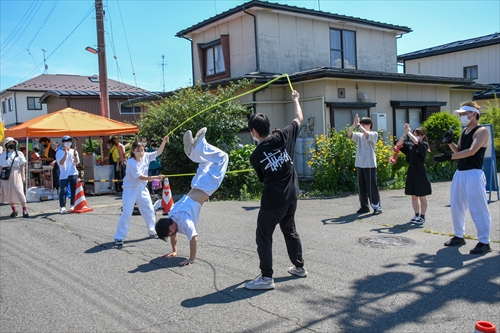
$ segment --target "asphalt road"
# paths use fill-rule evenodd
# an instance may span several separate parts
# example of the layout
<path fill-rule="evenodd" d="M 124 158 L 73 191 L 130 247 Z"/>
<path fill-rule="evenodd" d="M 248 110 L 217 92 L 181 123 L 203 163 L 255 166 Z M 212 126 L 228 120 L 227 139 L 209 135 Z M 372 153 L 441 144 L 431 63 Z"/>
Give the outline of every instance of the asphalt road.
<path fill-rule="evenodd" d="M 487 320 L 500 327 L 500 205 L 495 192 L 489 207 L 492 218 L 492 252 L 482 256 L 468 254 L 477 241 L 468 238 L 466 246 L 449 248 L 443 246 L 452 230 L 448 200 L 450 182 L 434 183 L 424 227 L 416 227 L 407 223 L 412 216 L 411 201 L 402 190 L 381 191 L 383 212 L 380 216 L 352 214 L 358 209 L 357 197 L 300 200 L 296 217 L 309 276 L 305 278 L 294 278 L 286 272 L 290 264 L 279 228 L 275 232 L 274 253 L 275 291 L 250 291 L 243 288 L 243 282 L 255 278 L 259 273 L 254 233 L 259 202 L 208 202 L 203 206 L 199 226 L 199 252 L 195 264 L 179 268 L 178 263 L 189 255 L 189 243 L 182 234 L 179 238 L 179 256 L 170 260 L 161 257 L 172 249 L 169 243 L 147 238 L 146 226 L 141 216 L 133 216 L 129 235 L 121 250 L 114 245 L 113 236 L 120 213 L 121 201 L 118 196 L 86 196 L 88 204 L 95 211 L 82 214 L 58 215 L 58 201 L 29 203 L 31 219 L 9 218 L 10 210 L 8 204 L 0 207 L 0 332 L 352 332 L 473 332 L 476 321 Z M 466 222 L 468 235 L 475 237 L 475 229 L 469 215 Z"/>

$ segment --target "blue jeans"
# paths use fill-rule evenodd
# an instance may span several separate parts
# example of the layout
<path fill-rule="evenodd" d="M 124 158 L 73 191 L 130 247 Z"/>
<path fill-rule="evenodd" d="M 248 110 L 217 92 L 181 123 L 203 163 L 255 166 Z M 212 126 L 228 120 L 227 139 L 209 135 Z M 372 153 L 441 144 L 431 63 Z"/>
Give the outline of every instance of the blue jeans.
<path fill-rule="evenodd" d="M 60 192 L 59 195 L 60 206 L 61 208 L 66 206 L 66 197 L 68 186 L 68 184 L 71 191 L 70 202 L 71 206 L 73 206 L 75 201 L 76 186 L 77 180 L 78 175 L 72 175 L 65 179 L 59 179 Z"/>
<path fill-rule="evenodd" d="M 148 169 L 148 175 L 149 177 L 154 176 L 160 175 L 161 168 L 157 168 L 159 169 Z M 150 193 L 154 193 L 152 191 L 152 182 L 149 182 L 149 180 L 147 186 Z"/>

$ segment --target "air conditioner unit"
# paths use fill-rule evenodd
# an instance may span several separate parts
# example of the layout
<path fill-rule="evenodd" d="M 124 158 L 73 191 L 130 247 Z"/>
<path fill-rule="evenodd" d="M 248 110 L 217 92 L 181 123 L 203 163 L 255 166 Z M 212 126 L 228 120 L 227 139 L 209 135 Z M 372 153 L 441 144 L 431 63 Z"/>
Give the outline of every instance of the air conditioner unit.
<path fill-rule="evenodd" d="M 367 102 L 369 101 L 369 97 L 368 94 L 360 92 L 359 91 L 357 98 L 359 102 Z"/>

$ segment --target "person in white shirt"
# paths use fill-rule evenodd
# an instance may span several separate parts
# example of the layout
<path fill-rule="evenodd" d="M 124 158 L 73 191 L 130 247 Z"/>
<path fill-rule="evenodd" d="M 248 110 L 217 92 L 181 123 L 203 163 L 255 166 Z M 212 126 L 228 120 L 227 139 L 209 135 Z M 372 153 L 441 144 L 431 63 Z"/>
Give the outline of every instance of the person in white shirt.
<path fill-rule="evenodd" d="M 357 170 L 359 199 L 360 207 L 356 213 L 361 214 L 370 212 L 369 205 L 369 200 L 374 211 L 373 214 L 378 215 L 382 213 L 382 208 L 380 202 L 380 197 L 377 182 L 377 163 L 376 159 L 375 148 L 378 138 L 378 132 L 372 130 L 372 120 L 366 116 L 360 120 L 358 114 L 356 114 L 352 125 L 348 130 L 347 134 L 357 145 L 355 164 Z M 357 127 L 361 132 L 352 132 Z"/>
<path fill-rule="evenodd" d="M 150 238 L 158 238 L 155 229 L 155 213 L 149 192 L 146 186 L 148 181 L 155 179 L 163 180 L 164 175 L 148 176 L 148 169 L 150 162 L 156 159 L 156 157 L 161 155 L 169 139 L 166 135 L 158 150 L 153 152 L 145 153 L 145 147 L 139 142 L 133 142 L 131 149 L 131 155 L 127 162 L 126 174 L 123 183 L 123 193 L 122 197 L 123 207 L 122 213 L 119 219 L 114 239 L 116 245 L 123 245 L 123 241 L 127 237 L 131 218 L 135 204 L 137 203 L 138 208 L 146 223 L 148 228 L 148 234 Z"/>
<path fill-rule="evenodd" d="M 60 214 L 65 214 L 74 210 L 76 187 L 78 176 L 78 171 L 76 167 L 80 162 L 79 156 L 77 150 L 71 148 L 72 142 L 72 137 L 67 135 L 62 137 L 62 145 L 56 153 L 56 160 L 59 167 L 60 174 L 59 175 L 59 182 L 60 190 L 59 194 L 60 208 Z M 70 199 L 70 207 L 68 212 L 66 209 L 66 198 L 68 185 L 70 189 L 71 194 Z"/>

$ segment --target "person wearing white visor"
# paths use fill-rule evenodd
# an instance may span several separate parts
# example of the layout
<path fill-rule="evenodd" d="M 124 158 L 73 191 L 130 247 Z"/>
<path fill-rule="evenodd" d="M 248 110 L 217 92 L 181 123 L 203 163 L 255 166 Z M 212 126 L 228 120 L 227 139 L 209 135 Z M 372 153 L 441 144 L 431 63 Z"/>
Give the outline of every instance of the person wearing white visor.
<path fill-rule="evenodd" d="M 454 232 L 454 236 L 443 245 L 448 246 L 459 246 L 467 244 L 464 239 L 465 231 L 465 216 L 467 207 L 477 230 L 478 244 L 469 253 L 474 254 L 485 254 L 491 251 L 490 244 L 491 217 L 488 207 L 486 193 L 486 178 L 482 168 L 489 135 L 488 131 L 478 123 L 480 115 L 479 104 L 470 101 L 462 103 L 460 109 L 453 111 L 455 115 L 460 116 L 461 125 L 465 126 L 456 145 L 452 140 L 452 134 L 448 133 L 443 137 L 443 142 L 447 143 L 453 154 L 445 153 L 438 154 L 433 158 L 438 162 L 443 162 L 449 160 L 457 160 L 457 170 L 453 177 L 450 192 L 450 203 Z"/>

